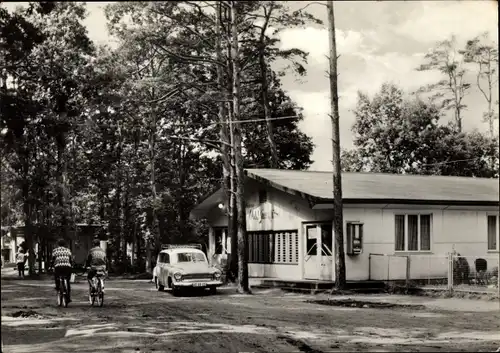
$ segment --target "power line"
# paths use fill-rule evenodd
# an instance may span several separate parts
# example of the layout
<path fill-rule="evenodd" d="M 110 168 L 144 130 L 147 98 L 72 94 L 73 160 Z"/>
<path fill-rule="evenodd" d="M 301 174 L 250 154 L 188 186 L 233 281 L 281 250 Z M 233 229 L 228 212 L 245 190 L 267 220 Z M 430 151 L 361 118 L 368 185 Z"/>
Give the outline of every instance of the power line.
<path fill-rule="evenodd" d="M 290 116 L 278 117 L 266 119 L 267 118 L 249 119 L 238 120 L 219 122 L 221 121 L 206 123 L 173 123 L 169 125 L 174 126 L 208 126 L 224 124 L 230 124 L 241 123 L 239 124 L 249 123 L 266 122 L 267 120 L 272 121 L 299 119 L 302 117 L 298 115 L 292 115 Z M 314 113 L 316 114 L 308 114 L 308 116 L 314 116 L 323 115 L 327 116 L 327 114 Z M 98 124 L 94 122 L 90 122 L 97 126 L 109 126 L 106 124 Z M 82 123 L 78 123 L 77 126 L 84 126 L 88 124 Z"/>
<path fill-rule="evenodd" d="M 227 124 L 242 123 L 246 123 L 263 122 L 268 120 L 271 121 L 282 120 L 293 119 L 297 119 L 301 117 L 297 115 L 292 115 L 294 116 L 288 116 L 272 118 L 267 119 L 265 118 L 254 119 L 240 120 L 229 121 L 219 122 L 215 122 L 208 125 Z"/>

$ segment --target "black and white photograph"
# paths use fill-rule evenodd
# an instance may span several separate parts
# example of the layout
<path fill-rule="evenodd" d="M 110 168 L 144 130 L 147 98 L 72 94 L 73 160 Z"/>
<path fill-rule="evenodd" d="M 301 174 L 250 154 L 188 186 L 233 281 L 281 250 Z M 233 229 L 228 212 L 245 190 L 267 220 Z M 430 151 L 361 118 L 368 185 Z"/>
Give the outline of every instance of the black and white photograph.
<path fill-rule="evenodd" d="M 0 133 L 1 353 L 171 353 L 486 352 L 500 352 L 500 246 L 498 2 L 493 0 L 402 1 L 195 1 L 76 2 L 72 1 L 18 2 L 0 1 Z"/>

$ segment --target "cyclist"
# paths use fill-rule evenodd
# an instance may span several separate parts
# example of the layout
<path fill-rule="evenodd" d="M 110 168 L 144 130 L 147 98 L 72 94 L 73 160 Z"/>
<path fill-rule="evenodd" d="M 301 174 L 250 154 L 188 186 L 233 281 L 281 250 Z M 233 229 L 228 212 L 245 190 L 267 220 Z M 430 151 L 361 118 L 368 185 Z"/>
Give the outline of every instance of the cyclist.
<path fill-rule="evenodd" d="M 66 242 L 63 238 L 57 241 L 58 246 L 53 251 L 51 264 L 54 269 L 54 275 L 56 287 L 56 290 L 59 291 L 59 277 L 64 276 L 67 280 L 68 302 L 71 302 L 71 295 L 70 280 L 72 272 L 73 260 L 71 249 L 67 248 Z"/>
<path fill-rule="evenodd" d="M 93 246 L 90 250 L 87 258 L 86 267 L 90 268 L 88 272 L 88 278 L 89 288 L 93 293 L 95 289 L 92 284 L 92 280 L 95 275 L 99 272 L 106 272 L 106 254 L 104 250 L 100 246 L 100 239 L 93 239 Z"/>

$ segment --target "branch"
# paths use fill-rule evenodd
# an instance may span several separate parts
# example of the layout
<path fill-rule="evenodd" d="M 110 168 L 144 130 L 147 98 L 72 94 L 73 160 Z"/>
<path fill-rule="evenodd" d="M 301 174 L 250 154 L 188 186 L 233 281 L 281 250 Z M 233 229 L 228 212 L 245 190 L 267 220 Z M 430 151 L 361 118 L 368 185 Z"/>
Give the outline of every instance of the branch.
<path fill-rule="evenodd" d="M 212 108 L 205 104 L 199 101 L 199 99 L 188 96 L 183 90 L 181 93 L 182 94 L 188 99 L 194 100 L 198 102 L 198 104 L 207 110 L 207 113 L 213 115 L 214 117 L 218 117 L 218 112 L 215 112 Z"/>
<path fill-rule="evenodd" d="M 488 97 L 486 93 L 483 89 L 480 84 L 480 78 L 482 74 L 482 64 L 483 63 L 479 62 L 479 71 L 477 75 L 477 85 L 479 89 L 482 93 L 487 101 L 488 101 Z"/>
<path fill-rule="evenodd" d="M 299 12 L 304 10 L 311 5 L 319 5 L 326 6 L 326 4 L 318 2 L 312 2 L 308 4 L 302 8 L 294 12 Z"/>
<path fill-rule="evenodd" d="M 155 56 L 154 56 L 157 52 L 156 48 L 155 51 L 156 52 L 152 54 L 152 58 L 149 61 L 144 67 L 140 68 L 131 74 L 133 76 L 139 74 L 147 68 L 152 64 L 155 58 Z"/>
<path fill-rule="evenodd" d="M 217 60 L 211 59 L 205 57 L 197 56 L 190 55 L 186 56 L 179 54 L 173 52 L 156 42 L 155 44 L 162 50 L 169 55 L 179 60 L 179 61 L 190 62 L 202 62 L 214 64 L 226 67 L 225 63 L 223 63 Z"/>
<path fill-rule="evenodd" d="M 165 16 L 171 20 L 176 22 L 176 24 L 189 31 L 199 37 L 200 41 L 204 43 L 208 46 L 213 49 L 215 48 L 213 44 L 208 41 L 204 39 L 205 36 L 187 26 L 188 25 L 183 25 L 181 22 L 166 14 L 154 10 L 152 11 L 161 16 Z M 199 6 L 199 5 L 194 5 L 196 6 L 198 7 L 199 13 L 203 15 L 206 18 L 212 20 L 207 16 L 205 15 Z M 193 5 L 195 4 L 192 4 L 186 1 L 186 4 Z"/>
<path fill-rule="evenodd" d="M 221 147 L 217 144 L 221 144 L 226 146 L 232 148 L 233 146 L 226 142 L 213 140 L 201 139 L 186 137 L 172 136 L 170 137 L 171 139 L 182 140 L 203 143 L 216 149 L 220 151 L 221 151 Z"/>
<path fill-rule="evenodd" d="M 180 91 L 179 87 L 176 87 L 176 88 L 171 91 L 170 91 L 161 97 L 153 100 L 147 101 L 145 102 L 148 104 L 156 103 L 161 102 L 174 96 Z"/>

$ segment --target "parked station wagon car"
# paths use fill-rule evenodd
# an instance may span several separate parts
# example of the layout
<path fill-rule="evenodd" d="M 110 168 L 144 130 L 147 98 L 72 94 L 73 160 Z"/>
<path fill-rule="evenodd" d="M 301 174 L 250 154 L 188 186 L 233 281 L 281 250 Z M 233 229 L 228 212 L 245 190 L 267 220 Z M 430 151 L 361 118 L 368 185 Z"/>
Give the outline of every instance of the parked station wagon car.
<path fill-rule="evenodd" d="M 216 294 L 216 288 L 222 285 L 221 275 L 221 271 L 214 267 L 210 266 L 205 255 L 201 249 L 201 245 L 163 245 L 157 259 L 157 263 L 153 271 L 154 282 L 158 291 L 162 291 L 166 288 L 172 290 L 173 295 L 177 295 L 180 290 L 185 289 L 209 289 L 212 294 Z"/>

